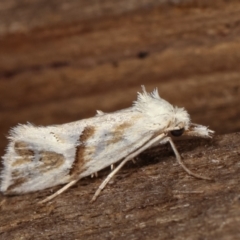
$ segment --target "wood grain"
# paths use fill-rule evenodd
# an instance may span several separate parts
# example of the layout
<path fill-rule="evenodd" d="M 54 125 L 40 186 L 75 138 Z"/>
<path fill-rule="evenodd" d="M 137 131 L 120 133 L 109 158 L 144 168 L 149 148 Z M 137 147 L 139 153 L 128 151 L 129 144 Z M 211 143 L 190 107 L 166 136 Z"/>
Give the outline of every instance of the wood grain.
<path fill-rule="evenodd" d="M 125 238 L 132 239 L 220 239 L 237 239 L 240 233 L 239 229 L 240 219 L 239 181 L 240 167 L 239 163 L 240 153 L 240 133 L 217 136 L 212 141 L 199 139 L 177 141 L 176 143 L 185 163 L 191 170 L 214 179 L 213 181 L 199 180 L 188 175 L 177 163 L 170 146 L 155 147 L 142 154 L 135 165 L 131 163 L 124 167 L 105 189 L 94 203 L 89 202 L 97 188 L 109 172 L 110 168 L 100 173 L 100 177 L 95 179 L 87 178 L 80 181 L 73 187 L 49 203 L 40 206 L 36 203 L 58 189 L 56 188 L 20 196 L 0 197 L 1 212 L 0 217 L 0 239 L 94 239 L 98 238 L 105 239 L 121 239 Z"/>
<path fill-rule="evenodd" d="M 161 96 L 173 104 L 188 109 L 193 122 L 209 126 L 219 134 L 233 133 L 228 135 L 217 136 L 212 142 L 197 140 L 177 143 L 188 167 L 198 172 L 216 178 L 215 182 L 208 182 L 190 178 L 176 163 L 169 148 L 150 150 L 142 156 L 136 166 L 129 165 L 120 172 L 113 184 L 108 186 L 94 205 L 88 203 L 97 187 L 103 179 L 85 179 L 48 205 L 37 207 L 36 202 L 50 194 L 50 190 L 21 196 L 7 197 L 1 196 L 0 239 L 96 239 L 96 237 L 114 239 L 236 239 L 239 235 L 239 151 L 240 134 L 234 133 L 240 131 L 240 72 L 239 68 L 240 56 L 240 1 L 203 0 L 193 1 L 148 1 L 124 0 L 119 2 L 110 0 L 96 1 L 35 0 L 31 1 L 2 0 L 0 4 L 0 133 L 0 154 L 2 155 L 7 144 L 6 136 L 10 128 L 19 123 L 31 122 L 38 125 L 48 125 L 68 122 L 95 115 L 95 110 L 99 109 L 108 112 L 130 106 L 143 83 L 149 91 L 158 86 Z"/>

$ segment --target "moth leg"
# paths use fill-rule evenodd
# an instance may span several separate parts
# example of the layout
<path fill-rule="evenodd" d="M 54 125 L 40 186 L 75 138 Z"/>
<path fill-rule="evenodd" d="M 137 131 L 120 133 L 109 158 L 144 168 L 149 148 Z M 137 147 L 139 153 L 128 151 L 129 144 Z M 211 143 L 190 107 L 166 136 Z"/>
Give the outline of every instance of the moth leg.
<path fill-rule="evenodd" d="M 91 174 L 91 178 L 92 178 L 96 177 L 97 179 L 98 175 L 98 172 L 95 172 Z"/>
<path fill-rule="evenodd" d="M 173 150 L 177 160 L 180 166 L 190 175 L 200 179 L 209 180 L 213 180 L 207 177 L 201 176 L 195 173 L 194 173 L 189 169 L 185 166 L 181 159 L 181 157 L 174 143 L 170 137 L 168 137 L 164 139 L 164 141 L 169 142 Z"/>
<path fill-rule="evenodd" d="M 136 164 L 136 159 L 137 157 L 134 158 L 130 160 L 135 164 Z M 115 167 L 115 165 L 113 164 L 111 164 L 110 169 L 111 167 L 111 172 Z"/>
<path fill-rule="evenodd" d="M 73 185 L 78 182 L 79 179 L 75 179 L 77 180 L 74 180 L 70 182 L 63 187 L 53 194 L 49 196 L 43 200 L 37 203 L 41 204 L 47 202 L 51 200 L 59 195 L 64 192 Z"/>
<path fill-rule="evenodd" d="M 127 162 L 135 157 L 148 148 L 152 145 L 164 138 L 167 136 L 165 135 L 167 134 L 163 133 L 152 139 L 146 143 L 140 148 L 134 152 L 128 155 L 107 177 L 98 188 L 93 197 L 91 201 L 92 202 L 94 202 L 100 193 L 111 179 L 124 165 Z"/>
<path fill-rule="evenodd" d="M 131 163 L 136 164 L 137 157 L 136 157 L 130 160 L 133 162 Z"/>

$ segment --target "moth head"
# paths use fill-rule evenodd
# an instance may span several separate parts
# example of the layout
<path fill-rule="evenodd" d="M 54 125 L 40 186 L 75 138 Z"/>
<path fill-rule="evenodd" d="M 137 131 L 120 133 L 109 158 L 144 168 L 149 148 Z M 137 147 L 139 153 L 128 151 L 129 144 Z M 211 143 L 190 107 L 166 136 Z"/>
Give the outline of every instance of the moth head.
<path fill-rule="evenodd" d="M 190 119 L 189 115 L 185 109 L 181 108 L 175 107 L 165 100 L 160 97 L 157 88 L 151 93 L 147 93 L 144 87 L 142 86 L 144 92 L 138 94 L 138 99 L 134 102 L 134 106 L 137 110 L 145 115 L 149 123 L 149 124 L 160 129 L 168 129 L 173 132 L 176 136 L 180 136 L 184 131 L 184 130 L 188 129 Z"/>
<path fill-rule="evenodd" d="M 175 129 L 171 129 L 170 132 L 172 136 L 177 137 L 184 135 L 187 136 L 192 136 L 206 138 L 210 138 L 213 136 L 214 132 L 207 127 L 202 125 L 196 124 L 190 122 L 190 118 L 188 114 L 184 109 L 175 107 L 175 123 L 171 126 Z"/>
<path fill-rule="evenodd" d="M 172 136 L 178 137 L 182 135 L 186 130 L 188 130 L 190 122 L 190 117 L 186 110 L 183 108 L 174 107 L 174 112 L 173 116 L 174 116 L 171 123 L 169 127 L 170 127 L 171 131 L 170 132 Z"/>
<path fill-rule="evenodd" d="M 169 132 L 173 135 L 171 136 L 177 137 L 181 136 L 184 132 L 185 129 L 183 128 L 181 128 L 176 130 L 172 130 Z"/>
<path fill-rule="evenodd" d="M 195 136 L 207 138 L 211 137 L 214 132 L 207 127 L 191 123 L 189 114 L 187 112 L 184 108 L 175 107 L 160 97 L 157 88 L 151 93 L 147 93 L 144 86 L 142 86 L 143 92 L 138 94 L 137 101 L 134 102 L 134 108 L 145 116 L 145 120 L 148 126 L 148 128 L 155 131 L 160 130 L 167 132 L 170 132 L 172 136 L 178 137 L 182 135 Z"/>

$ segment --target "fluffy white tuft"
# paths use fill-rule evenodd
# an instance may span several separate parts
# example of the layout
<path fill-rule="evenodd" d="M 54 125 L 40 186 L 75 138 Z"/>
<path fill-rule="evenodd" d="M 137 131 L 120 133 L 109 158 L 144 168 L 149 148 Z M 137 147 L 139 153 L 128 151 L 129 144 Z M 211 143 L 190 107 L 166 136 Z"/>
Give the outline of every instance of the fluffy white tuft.
<path fill-rule="evenodd" d="M 150 121 L 156 124 L 164 126 L 171 126 L 172 128 L 177 127 L 183 127 L 188 130 L 190 119 L 189 115 L 184 108 L 173 107 L 170 103 L 160 97 L 157 88 L 151 93 L 147 93 L 144 86 L 142 86 L 143 92 L 141 93 L 138 92 L 138 96 L 137 101 L 134 102 L 133 107 L 138 111 L 142 113 L 148 117 Z"/>
<path fill-rule="evenodd" d="M 185 135 L 199 137 L 207 138 L 211 138 L 214 133 L 215 132 L 211 130 L 207 127 L 202 125 L 194 124 L 192 123 L 189 129 L 189 131 L 185 132 Z"/>

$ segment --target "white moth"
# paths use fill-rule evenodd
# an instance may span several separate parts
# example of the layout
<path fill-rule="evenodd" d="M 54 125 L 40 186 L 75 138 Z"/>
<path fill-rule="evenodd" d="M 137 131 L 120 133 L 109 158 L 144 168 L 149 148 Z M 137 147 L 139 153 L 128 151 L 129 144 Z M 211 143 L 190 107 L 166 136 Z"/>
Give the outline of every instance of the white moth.
<path fill-rule="evenodd" d="M 97 111 L 97 115 L 94 117 L 60 125 L 55 125 L 44 127 L 37 127 L 30 124 L 23 125 L 19 125 L 11 129 L 9 138 L 10 142 L 7 148 L 6 153 L 3 157 L 3 170 L 1 176 L 2 180 L 0 190 L 5 194 L 21 194 L 44 189 L 61 184 L 67 184 L 52 195 L 41 202 L 45 202 L 50 200 L 66 190 L 77 182 L 82 178 L 95 174 L 100 170 L 112 165 L 117 162 L 122 161 L 107 177 L 99 187 L 92 199 L 93 202 L 105 186 L 114 175 L 127 161 L 131 160 L 145 150 L 156 144 L 164 144 L 169 142 L 176 156 L 177 160 L 180 164 L 189 174 L 200 178 L 204 178 L 191 172 L 182 162 L 179 154 L 170 136 L 170 133 L 174 136 L 188 135 L 206 138 L 210 137 L 213 132 L 206 127 L 191 123 L 188 113 L 182 108 L 174 107 L 169 103 L 160 97 L 156 88 L 152 93 L 147 93 L 143 87 L 143 93 L 138 93 L 138 98 L 130 108 L 125 109 L 111 113 L 104 113 L 101 111 Z"/>

